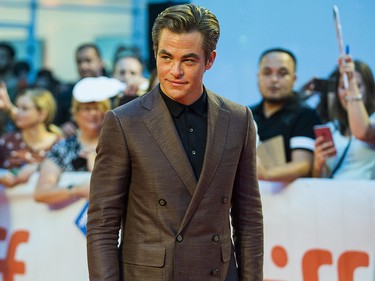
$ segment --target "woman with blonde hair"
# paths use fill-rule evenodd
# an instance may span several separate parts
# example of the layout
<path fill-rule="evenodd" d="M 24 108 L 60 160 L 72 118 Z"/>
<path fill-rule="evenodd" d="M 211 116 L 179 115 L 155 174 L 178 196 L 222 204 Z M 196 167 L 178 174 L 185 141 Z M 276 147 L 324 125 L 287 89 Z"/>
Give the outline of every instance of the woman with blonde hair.
<path fill-rule="evenodd" d="M 9 188 L 21 183 L 27 182 L 32 173 L 36 172 L 40 163 L 51 148 L 61 137 L 59 129 L 52 124 L 56 111 L 56 104 L 52 94 L 47 90 L 40 88 L 27 88 L 18 94 L 15 101 L 15 105 L 8 103 L 8 111 L 17 129 L 16 131 L 4 134 L 0 139 L 0 166 L 2 170 L 0 177 L 0 184 Z M 1 84 L 2 97 L 6 99 L 7 95 L 5 84 Z"/>

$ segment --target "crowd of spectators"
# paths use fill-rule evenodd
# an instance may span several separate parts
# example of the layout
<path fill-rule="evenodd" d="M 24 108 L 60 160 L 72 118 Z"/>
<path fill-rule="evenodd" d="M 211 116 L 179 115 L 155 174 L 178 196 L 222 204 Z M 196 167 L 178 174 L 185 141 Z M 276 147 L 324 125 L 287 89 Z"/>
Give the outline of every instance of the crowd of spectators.
<path fill-rule="evenodd" d="M 88 183 L 71 187 L 63 191 L 55 189 L 60 175 L 64 170 L 71 171 L 80 170 L 91 171 L 94 153 L 88 154 L 84 143 L 87 133 L 92 139 L 90 152 L 94 152 L 102 118 L 107 110 L 122 105 L 149 91 L 158 84 L 157 69 L 150 70 L 151 76 L 146 79 L 144 65 L 136 49 L 120 46 L 114 51 L 112 73 L 106 71 L 99 48 L 94 43 L 86 43 L 76 47 L 75 58 L 79 79 L 72 83 L 65 83 L 56 78 L 52 70 L 43 68 L 38 70 L 33 81 L 29 79 L 30 66 L 24 61 L 16 61 L 16 54 L 12 45 L 6 42 L 0 42 L 0 157 L 0 184 L 10 187 L 26 181 L 32 173 L 42 168 L 35 196 L 37 201 L 52 203 L 70 197 L 88 197 Z M 312 79 L 299 91 L 294 90 L 297 68 L 297 59 L 291 50 L 280 48 L 273 48 L 264 51 L 259 57 L 258 84 L 262 100 L 259 104 L 250 105 L 257 125 L 259 142 L 258 151 L 258 179 L 263 180 L 289 182 L 301 177 L 320 177 L 350 179 L 375 179 L 375 89 L 374 78 L 368 64 L 354 60 L 349 55 L 340 58 L 337 67 L 327 79 Z M 80 82 L 88 78 L 111 77 L 122 83 L 123 87 L 119 87 L 116 93 L 105 93 L 107 98 L 100 100 L 95 100 L 96 93 L 85 93 L 94 99 L 77 99 L 74 95 L 74 89 Z M 327 124 L 333 135 L 333 141 L 327 141 L 320 136 L 315 139 L 314 125 Z M 313 106 L 306 101 L 312 93 L 320 98 Z M 96 122 L 98 127 L 91 132 L 84 127 Z M 69 163 L 65 163 L 61 157 L 70 154 Z M 265 151 L 271 152 L 276 149 L 275 155 L 266 155 Z M 282 155 L 282 160 L 276 158 Z M 93 115 L 98 118 L 90 119 Z M 51 174 L 55 175 L 51 181 Z M 80 163 L 81 167 L 75 167 Z"/>
<path fill-rule="evenodd" d="M 302 92 L 295 92 L 293 88 L 296 77 L 296 57 L 289 49 L 275 48 L 264 51 L 261 55 L 259 61 L 258 83 L 260 92 L 263 98 L 259 104 L 251 107 L 258 126 L 258 132 L 260 139 L 260 144 L 258 148 L 258 173 L 259 179 L 274 181 L 290 182 L 301 177 L 329 178 L 350 180 L 363 179 L 375 179 L 375 86 L 372 71 L 366 63 L 359 61 L 354 61 L 350 55 L 346 55 L 339 58 L 337 68 L 325 79 L 318 79 L 314 78 L 307 82 Z M 321 124 L 327 125 L 329 133 L 334 136 L 330 139 L 317 135 L 314 129 Z M 318 97 L 318 102 L 313 105 L 305 100 L 310 98 L 312 92 Z M 279 157 L 281 150 L 284 157 Z"/>
<path fill-rule="evenodd" d="M 36 201 L 52 204 L 58 203 L 69 197 L 88 197 L 88 182 L 69 188 L 66 196 L 63 190 L 57 188 L 60 175 L 63 171 L 91 171 L 94 162 L 96 144 L 105 112 L 114 107 L 127 102 L 145 93 L 149 85 L 147 78 L 143 76 L 143 63 L 136 50 L 121 46 L 114 52 L 114 70 L 112 74 L 106 71 L 99 47 L 92 43 L 86 43 L 77 47 L 75 54 L 75 60 L 79 79 L 72 83 L 63 82 L 56 78 L 52 70 L 43 68 L 37 71 L 35 79 L 30 81 L 29 77 L 30 68 L 25 61 L 16 62 L 16 52 L 10 43 L 0 42 L 0 49 L 0 184 L 6 187 L 13 187 L 28 180 L 33 172 L 40 171 L 40 178 L 37 185 L 35 196 Z"/>

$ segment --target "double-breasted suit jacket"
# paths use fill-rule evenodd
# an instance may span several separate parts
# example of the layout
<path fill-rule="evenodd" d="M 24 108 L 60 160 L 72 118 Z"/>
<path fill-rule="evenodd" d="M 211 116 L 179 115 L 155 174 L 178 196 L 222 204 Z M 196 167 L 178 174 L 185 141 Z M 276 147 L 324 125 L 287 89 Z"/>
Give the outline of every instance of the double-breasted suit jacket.
<path fill-rule="evenodd" d="M 250 109 L 234 103 L 208 91 L 207 140 L 203 166 L 200 177 L 197 181 L 171 116 L 157 86 L 147 94 L 106 114 L 97 150 L 97 156 L 91 182 L 87 229 L 87 239 L 90 280 L 95 281 L 113 280 L 140 281 L 192 281 L 225 280 L 234 249 L 231 237 L 231 222 L 233 229 L 239 280 L 262 280 L 263 246 L 263 224 L 260 198 L 256 172 L 255 140 L 256 135 Z M 118 234 L 121 226 L 121 245 L 118 249 Z"/>

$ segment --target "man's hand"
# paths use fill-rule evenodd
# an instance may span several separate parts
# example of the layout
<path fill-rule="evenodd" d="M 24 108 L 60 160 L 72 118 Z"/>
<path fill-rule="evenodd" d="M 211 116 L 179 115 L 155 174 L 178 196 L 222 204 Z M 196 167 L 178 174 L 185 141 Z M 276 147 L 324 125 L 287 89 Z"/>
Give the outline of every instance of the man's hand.
<path fill-rule="evenodd" d="M 66 122 L 60 126 L 60 127 L 62 131 L 64 136 L 67 137 L 71 136 L 75 134 L 76 134 L 77 129 L 75 125 L 71 122 L 67 121 L 69 122 Z"/>
<path fill-rule="evenodd" d="M 147 89 L 149 81 L 146 78 L 142 77 L 134 77 L 132 80 L 127 83 L 124 93 L 126 96 L 137 95 L 141 95 L 145 93 Z"/>

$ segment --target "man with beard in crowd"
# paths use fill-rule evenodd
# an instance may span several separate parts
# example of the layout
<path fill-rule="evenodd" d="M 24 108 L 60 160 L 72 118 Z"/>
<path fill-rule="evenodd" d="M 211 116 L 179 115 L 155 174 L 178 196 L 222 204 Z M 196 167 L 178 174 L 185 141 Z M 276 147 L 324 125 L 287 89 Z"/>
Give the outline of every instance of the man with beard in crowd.
<path fill-rule="evenodd" d="M 261 102 L 251 108 L 258 127 L 258 132 L 261 142 L 280 136 L 284 145 L 285 157 L 286 162 L 276 165 L 266 165 L 261 156 L 258 157 L 258 179 L 274 181 L 290 182 L 300 177 L 306 177 L 311 175 L 314 145 L 314 133 L 313 129 L 314 125 L 320 124 L 320 119 L 315 111 L 302 103 L 297 95 L 292 89 L 296 80 L 296 59 L 293 53 L 288 50 L 280 48 L 267 49 L 262 53 L 259 60 L 258 85 L 263 98 Z"/>

